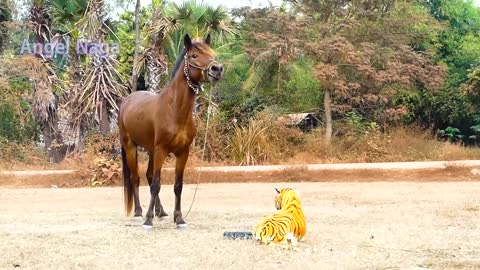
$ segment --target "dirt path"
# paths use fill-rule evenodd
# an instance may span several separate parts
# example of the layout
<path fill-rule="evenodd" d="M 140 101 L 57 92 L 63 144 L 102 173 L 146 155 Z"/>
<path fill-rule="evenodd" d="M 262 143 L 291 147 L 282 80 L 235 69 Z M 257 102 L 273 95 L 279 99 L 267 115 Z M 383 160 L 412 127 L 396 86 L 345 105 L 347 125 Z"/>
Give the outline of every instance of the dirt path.
<path fill-rule="evenodd" d="M 354 163 L 332 164 L 307 164 L 285 165 L 267 165 L 245 166 L 231 166 L 189 167 L 189 168 L 197 171 L 206 172 L 228 173 L 231 172 L 270 172 L 290 170 L 307 170 L 311 171 L 328 170 L 411 170 L 434 169 L 443 169 L 454 166 L 459 167 L 471 167 L 480 166 L 480 160 L 454 160 L 452 161 L 433 161 L 411 162 L 394 162 L 372 163 Z M 0 175 L 7 176 L 28 176 L 51 175 L 63 175 L 76 173 L 76 170 L 29 170 L 27 171 L 0 171 Z M 174 167 L 167 167 L 162 169 L 165 171 L 174 171 Z"/>
<path fill-rule="evenodd" d="M 260 183 L 295 182 L 376 182 L 380 179 L 391 182 L 397 181 L 420 182 L 447 182 L 480 181 L 480 175 L 473 175 L 471 169 L 480 167 L 473 165 L 480 162 L 475 160 L 460 162 L 420 162 L 333 164 L 320 164 L 283 166 L 246 166 L 224 167 L 202 167 L 201 172 L 189 167 L 187 168 L 184 181 L 188 183 L 247 183 L 256 182 Z M 91 185 L 92 171 L 87 170 L 79 171 L 40 171 L 40 175 L 33 171 L 0 171 L 0 188 L 35 188 L 56 186 L 57 187 L 83 187 Z M 163 168 L 162 173 L 162 184 L 173 184 L 174 174 L 172 168 Z M 107 184 L 111 186 L 124 185 L 119 171 Z M 148 185 L 145 177 L 146 169 L 146 164 L 140 164 L 141 185 Z"/>
<path fill-rule="evenodd" d="M 123 216 L 121 188 L 49 189 L 0 189 L 0 269 L 61 269 L 288 269 L 480 269 L 480 182 L 432 183 L 394 182 L 374 182 L 369 183 L 348 183 L 204 184 L 200 185 L 195 205 L 187 220 L 190 229 L 177 232 L 172 222 L 164 223 L 155 220 L 154 229 L 149 232 L 137 226 Z M 226 230 L 251 230 L 262 215 L 273 212 L 274 187 L 290 186 L 299 191 L 308 221 L 307 238 L 295 251 L 260 245 L 252 241 L 224 241 L 221 234 Z M 163 185 L 160 198 L 170 215 L 173 211 L 173 186 Z M 184 209 L 188 208 L 193 195 L 194 185 L 184 187 Z M 146 205 L 148 189 L 141 187 L 141 200 Z"/>

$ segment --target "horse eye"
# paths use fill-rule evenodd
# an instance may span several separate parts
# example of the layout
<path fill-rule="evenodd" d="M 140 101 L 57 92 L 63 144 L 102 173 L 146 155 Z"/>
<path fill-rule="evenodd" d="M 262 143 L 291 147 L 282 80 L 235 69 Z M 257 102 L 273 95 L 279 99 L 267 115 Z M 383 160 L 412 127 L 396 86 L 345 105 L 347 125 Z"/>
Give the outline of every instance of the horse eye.
<path fill-rule="evenodd" d="M 192 57 L 193 59 L 194 57 L 194 59 L 198 57 L 198 55 L 197 54 L 193 54 Z"/>

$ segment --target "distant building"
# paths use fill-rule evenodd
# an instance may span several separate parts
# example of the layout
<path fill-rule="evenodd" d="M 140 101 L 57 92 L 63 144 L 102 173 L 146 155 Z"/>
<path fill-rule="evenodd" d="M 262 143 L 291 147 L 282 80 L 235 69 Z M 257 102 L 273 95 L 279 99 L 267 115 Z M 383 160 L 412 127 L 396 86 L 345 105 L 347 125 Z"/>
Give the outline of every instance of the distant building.
<path fill-rule="evenodd" d="M 286 114 L 281 116 L 277 118 L 277 122 L 286 126 L 291 127 L 296 127 L 300 129 L 305 132 L 308 132 L 321 125 L 322 121 L 317 118 L 315 113 L 313 112 L 309 112 L 311 113 L 298 113 Z"/>

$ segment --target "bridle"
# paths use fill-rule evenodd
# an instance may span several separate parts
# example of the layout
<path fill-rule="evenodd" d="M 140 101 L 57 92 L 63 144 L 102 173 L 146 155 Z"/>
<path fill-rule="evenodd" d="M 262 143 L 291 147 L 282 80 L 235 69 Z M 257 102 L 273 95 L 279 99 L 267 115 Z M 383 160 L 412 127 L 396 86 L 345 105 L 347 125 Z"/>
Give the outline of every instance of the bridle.
<path fill-rule="evenodd" d="M 202 67 L 191 63 L 188 60 L 188 54 L 186 53 L 184 57 L 185 64 L 184 65 L 184 72 L 186 79 L 188 85 L 190 89 L 192 89 L 197 96 L 198 94 L 204 90 L 203 85 L 200 81 L 203 79 L 207 79 L 208 73 L 208 71 L 212 65 L 213 65 L 219 62 L 215 61 L 210 62 L 206 67 Z M 198 82 L 196 86 L 191 80 L 190 76 L 189 67 L 192 67 L 197 69 L 201 71 L 202 77 L 202 79 Z"/>

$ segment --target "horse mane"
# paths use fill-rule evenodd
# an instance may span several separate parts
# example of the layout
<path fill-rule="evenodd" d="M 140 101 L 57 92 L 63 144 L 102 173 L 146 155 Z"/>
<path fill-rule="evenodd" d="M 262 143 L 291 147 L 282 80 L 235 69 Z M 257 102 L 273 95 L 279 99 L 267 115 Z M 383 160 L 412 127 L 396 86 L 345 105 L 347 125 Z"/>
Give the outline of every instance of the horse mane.
<path fill-rule="evenodd" d="M 184 60 L 185 55 L 187 51 L 186 48 L 184 48 L 179 55 L 177 59 L 174 67 L 171 74 L 170 81 L 171 82 L 174 78 L 178 70 L 179 70 L 183 60 Z"/>

